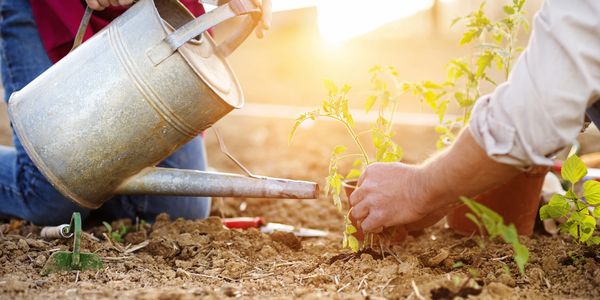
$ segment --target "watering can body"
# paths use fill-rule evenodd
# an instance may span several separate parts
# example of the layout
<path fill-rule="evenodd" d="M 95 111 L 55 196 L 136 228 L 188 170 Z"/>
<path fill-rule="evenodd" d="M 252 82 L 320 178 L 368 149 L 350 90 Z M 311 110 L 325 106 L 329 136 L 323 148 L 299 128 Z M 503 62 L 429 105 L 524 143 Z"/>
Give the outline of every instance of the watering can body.
<path fill-rule="evenodd" d="M 116 19 L 107 27 L 42 74 L 23 89 L 13 94 L 9 102 L 9 116 L 19 138 L 32 160 L 49 181 L 64 195 L 84 207 L 97 208 L 116 193 L 153 193 L 153 186 L 162 186 L 160 182 L 146 184 L 143 176 L 150 174 L 156 178 L 158 169 L 151 168 L 232 110 L 243 106 L 243 95 L 237 79 L 224 58 L 228 45 L 223 50 L 217 46 L 208 34 L 203 32 L 196 35 L 186 31 L 187 36 L 181 37 L 173 28 L 184 28 L 204 20 L 195 19 L 177 0 L 141 0 Z M 226 7 L 212 15 L 208 13 L 199 18 L 212 21 L 203 27 L 211 26 L 234 14 L 237 7 Z M 175 170 L 169 170 L 164 180 L 186 187 Z M 173 187 L 170 194 L 190 194 Z M 186 39 L 173 47 L 173 39 Z M 206 191 L 195 191 L 194 195 L 207 195 Z M 129 181 L 136 187 L 128 188 Z M 197 180 L 186 175 L 187 180 Z"/>

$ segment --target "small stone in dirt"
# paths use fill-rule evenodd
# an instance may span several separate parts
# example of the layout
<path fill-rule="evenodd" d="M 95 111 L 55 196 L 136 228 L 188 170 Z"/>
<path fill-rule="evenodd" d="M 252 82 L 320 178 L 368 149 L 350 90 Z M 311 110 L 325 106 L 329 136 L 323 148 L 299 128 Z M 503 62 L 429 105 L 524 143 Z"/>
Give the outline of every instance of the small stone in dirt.
<path fill-rule="evenodd" d="M 161 213 L 155 217 L 155 223 L 166 223 L 170 222 L 170 216 L 166 213 Z"/>
<path fill-rule="evenodd" d="M 543 270 L 547 273 L 558 269 L 560 268 L 560 266 L 555 256 L 544 256 L 546 257 L 542 258 L 542 266 Z"/>
<path fill-rule="evenodd" d="M 292 233 L 288 232 L 276 231 L 272 233 L 271 232 L 270 236 L 272 240 L 281 243 L 285 245 L 289 248 L 296 251 L 302 249 L 302 245 L 300 240 Z"/>
<path fill-rule="evenodd" d="M 28 252 L 30 248 L 28 244 L 25 239 L 19 239 L 18 244 L 19 249 L 26 253 L 27 252 Z"/>
<path fill-rule="evenodd" d="M 241 296 L 241 292 L 232 287 L 227 287 L 223 288 L 223 294 L 228 297 L 237 297 Z"/>
<path fill-rule="evenodd" d="M 377 273 L 387 278 L 390 278 L 398 273 L 398 270 L 399 268 L 397 264 L 392 264 L 384 266 L 383 267 Z"/>
<path fill-rule="evenodd" d="M 427 266 L 432 267 L 436 266 L 443 262 L 449 255 L 449 251 L 446 249 L 441 249 L 439 253 L 436 255 L 426 260 L 426 264 Z"/>
<path fill-rule="evenodd" d="M 18 249 L 17 244 L 11 241 L 8 241 L 4 243 L 3 247 L 10 252 Z"/>
<path fill-rule="evenodd" d="M 481 294 L 482 290 L 481 288 L 466 287 L 462 287 L 458 292 L 453 292 L 449 289 L 445 287 L 442 287 L 431 290 L 431 298 L 434 300 L 451 300 L 457 297 L 463 298 L 467 298 L 472 295 L 475 296 Z"/>
<path fill-rule="evenodd" d="M 510 299 L 513 294 L 513 289 L 501 283 L 495 282 L 488 284 L 485 288 L 484 286 L 483 292 L 480 296 L 481 299 Z"/>
<path fill-rule="evenodd" d="M 35 248 L 41 249 L 46 247 L 46 244 L 43 244 L 45 243 L 39 240 L 33 239 L 27 239 L 26 241 L 30 247 Z"/>
<path fill-rule="evenodd" d="M 145 249 L 150 254 L 168 258 L 168 257 L 172 257 L 177 255 L 180 251 L 179 247 L 172 241 L 165 240 L 152 241 Z"/>
<path fill-rule="evenodd" d="M 510 287 L 514 287 L 516 286 L 516 282 L 514 278 L 508 274 L 504 273 L 497 277 L 498 282 Z"/>
<path fill-rule="evenodd" d="M 36 286 L 39 287 L 43 287 L 47 282 L 46 280 L 36 280 L 35 283 Z"/>
<path fill-rule="evenodd" d="M 535 284 L 539 284 L 543 283 L 544 275 L 544 271 L 541 269 L 536 267 L 532 267 L 527 269 L 527 275 L 532 283 Z"/>
<path fill-rule="evenodd" d="M 147 234 L 145 230 L 142 229 L 137 231 L 127 233 L 124 238 L 125 242 L 125 244 L 130 244 L 135 245 L 145 241 L 147 238 Z"/>
<path fill-rule="evenodd" d="M 26 282 L 12 278 L 10 279 L 5 281 L 3 285 L 3 291 L 6 292 L 24 292 L 28 290 L 30 285 Z"/>
<path fill-rule="evenodd" d="M 278 252 L 269 245 L 264 245 L 259 252 L 259 255 L 262 257 L 266 259 L 270 259 L 277 256 Z"/>
<path fill-rule="evenodd" d="M 43 267 L 46 261 L 46 257 L 45 256 L 40 254 L 40 256 L 39 254 L 35 260 L 35 265 L 38 267 Z"/>

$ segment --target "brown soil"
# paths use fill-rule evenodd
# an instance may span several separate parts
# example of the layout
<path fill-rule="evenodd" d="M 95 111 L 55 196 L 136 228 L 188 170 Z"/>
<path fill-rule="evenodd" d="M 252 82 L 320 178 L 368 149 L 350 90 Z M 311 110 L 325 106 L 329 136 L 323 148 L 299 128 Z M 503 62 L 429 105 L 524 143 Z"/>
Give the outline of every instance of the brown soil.
<path fill-rule="evenodd" d="M 460 237 L 439 224 L 417 236 L 409 236 L 403 244 L 383 249 L 376 247 L 359 254 L 351 254 L 340 248 L 340 229 L 341 219 L 328 199 L 322 198 L 317 200 L 214 199 L 214 216 L 264 216 L 269 221 L 327 230 L 332 233 L 327 238 L 300 238 L 280 233 L 268 235 L 255 230 L 229 230 L 224 228 L 217 217 L 202 221 L 171 220 L 164 214 L 155 222 L 125 236 L 125 240 L 133 246 L 114 244 L 104 239 L 104 227 L 90 228 L 82 243 L 82 250 L 98 254 L 106 264 L 102 270 L 54 274 L 44 277 L 38 274 L 52 252 L 71 247 L 68 240 L 40 240 L 38 227 L 16 220 L 0 225 L 0 298 L 20 299 L 41 298 L 61 298 L 182 299 L 239 297 L 244 298 L 334 298 L 338 299 L 419 298 L 450 299 L 455 296 L 488 299 L 600 298 L 600 252 L 598 248 L 588 248 L 576 245 L 565 239 L 538 234 L 521 240 L 531 250 L 531 257 L 525 275 L 520 275 L 512 259 L 511 246 L 491 241 L 484 250 L 478 246 L 477 237 Z M 325 174 L 329 151 L 337 143 L 349 144 L 344 135 L 331 123 L 320 123 L 314 127 L 301 130 L 292 148 L 287 146 L 287 134 L 292 122 L 277 120 L 257 120 L 235 117 L 222 122 L 221 131 L 232 152 L 254 172 L 267 175 L 321 181 Z M 211 133 L 207 136 L 212 166 L 222 171 L 235 171 L 235 167 L 219 154 Z M 411 136 L 424 136 L 425 131 L 418 128 L 401 128 L 398 140 L 411 141 Z M 408 161 L 420 160 L 430 148 L 405 145 L 409 150 Z M 147 242 L 145 247 L 129 253 L 131 247 Z"/>

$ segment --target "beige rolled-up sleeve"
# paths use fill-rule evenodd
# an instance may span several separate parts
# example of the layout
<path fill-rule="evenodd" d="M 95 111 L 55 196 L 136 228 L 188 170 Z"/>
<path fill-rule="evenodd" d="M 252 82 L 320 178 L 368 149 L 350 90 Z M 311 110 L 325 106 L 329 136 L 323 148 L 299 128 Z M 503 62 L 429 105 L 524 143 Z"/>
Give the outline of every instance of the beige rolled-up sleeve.
<path fill-rule="evenodd" d="M 483 147 L 489 156 L 500 162 L 522 167 L 537 165 L 552 165 L 550 156 L 572 142 L 582 127 L 586 108 L 599 99 L 600 91 L 600 0 L 547 0 L 534 19 L 533 31 L 527 48 L 517 61 L 508 81 L 498 86 L 492 94 L 482 97 L 476 104 L 469 125 L 469 129 L 479 145 Z"/>

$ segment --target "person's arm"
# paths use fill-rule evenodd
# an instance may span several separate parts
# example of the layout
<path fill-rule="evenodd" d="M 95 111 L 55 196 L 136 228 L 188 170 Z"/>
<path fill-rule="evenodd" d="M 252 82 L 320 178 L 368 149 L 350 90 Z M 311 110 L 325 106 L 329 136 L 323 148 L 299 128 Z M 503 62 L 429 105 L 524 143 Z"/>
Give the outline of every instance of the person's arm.
<path fill-rule="evenodd" d="M 384 226 L 402 225 L 414 230 L 431 225 L 449 212 L 449 208 L 458 202 L 458 196 L 473 196 L 509 179 L 520 172 L 513 166 L 526 167 L 537 165 L 551 165 L 551 155 L 574 140 L 581 128 L 585 109 L 600 98 L 600 1 L 594 0 L 567 1 L 561 0 L 547 0 L 535 19 L 534 30 L 527 49 L 519 59 L 508 81 L 499 86 L 494 93 L 479 100 L 474 109 L 469 126 L 451 147 L 423 165 L 412 166 L 399 163 L 389 164 L 375 164 L 368 167 L 359 181 L 359 187 L 349 199 L 354 206 L 352 213 L 357 220 L 362 220 L 362 229 L 368 231 L 375 231 Z"/>
<path fill-rule="evenodd" d="M 126 6 L 130 5 L 135 1 L 133 0 L 86 0 L 87 5 L 92 9 L 95 10 L 103 10 L 108 7 L 111 6 Z"/>
<path fill-rule="evenodd" d="M 271 0 L 252 0 L 255 4 L 261 8 L 262 12 L 261 18 L 256 27 L 255 31 L 257 38 L 263 38 L 266 31 L 270 29 L 271 26 L 272 10 Z M 128 6 L 133 4 L 134 0 L 86 0 L 87 5 L 94 10 L 103 10 L 110 6 Z M 220 5 L 229 2 L 228 0 L 219 0 L 217 3 Z"/>
<path fill-rule="evenodd" d="M 358 220 L 362 220 L 361 226 L 364 231 L 377 231 L 378 228 L 404 224 L 408 230 L 417 230 L 432 225 L 448 213 L 449 207 L 457 204 L 459 196 L 473 196 L 504 182 L 519 174 L 519 170 L 512 166 L 496 162 L 487 156 L 485 152 L 474 140 L 469 130 L 464 130 L 454 144 L 422 165 L 416 166 L 399 163 L 377 163 L 369 166 L 359 180 L 359 188 L 352 193 L 350 201 L 353 206 L 352 215 Z"/>

